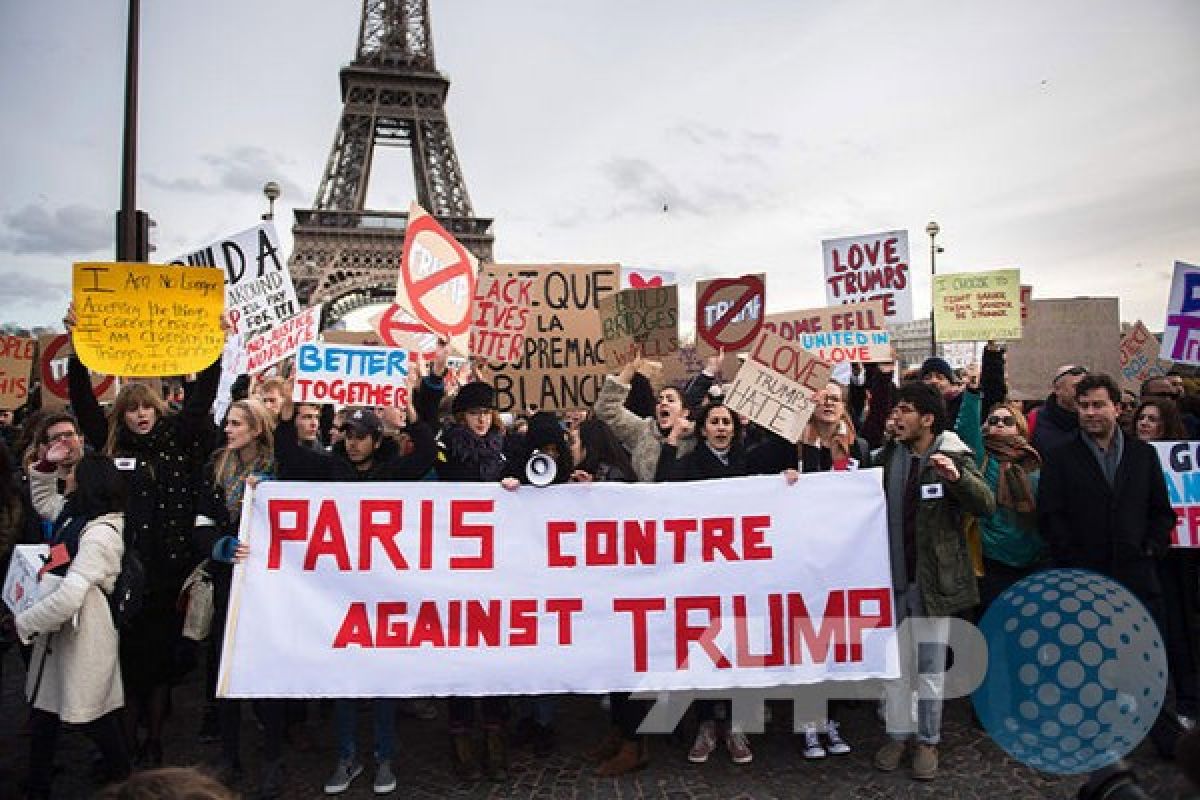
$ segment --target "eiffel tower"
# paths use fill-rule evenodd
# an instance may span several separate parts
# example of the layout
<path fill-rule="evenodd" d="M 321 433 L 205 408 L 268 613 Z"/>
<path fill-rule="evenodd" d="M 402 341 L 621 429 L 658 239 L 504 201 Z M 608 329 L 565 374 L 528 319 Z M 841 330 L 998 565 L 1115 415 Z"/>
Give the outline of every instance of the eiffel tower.
<path fill-rule="evenodd" d="M 329 327 L 351 311 L 369 304 L 390 302 L 394 295 L 408 213 L 364 209 L 375 146 L 407 147 L 412 156 L 416 200 L 481 261 L 492 261 L 492 220 L 475 217 L 457 157 L 445 111 L 449 80 L 436 69 L 427 0 L 364 0 L 355 59 L 339 71 L 343 109 L 324 173 L 312 209 L 295 209 L 294 248 L 289 264 L 300 301 L 306 305 L 326 302 L 322 327 Z"/>

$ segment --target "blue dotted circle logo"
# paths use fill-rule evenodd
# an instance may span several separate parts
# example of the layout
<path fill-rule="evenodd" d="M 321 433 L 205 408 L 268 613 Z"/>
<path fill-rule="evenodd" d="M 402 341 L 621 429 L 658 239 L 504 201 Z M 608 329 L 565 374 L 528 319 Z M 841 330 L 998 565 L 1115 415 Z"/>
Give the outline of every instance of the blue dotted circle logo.
<path fill-rule="evenodd" d="M 976 711 L 988 734 L 1015 759 L 1042 771 L 1059 774 L 1079 774 L 1101 769 L 1131 752 L 1146 736 L 1162 708 L 1167 682 L 1166 656 L 1159 631 L 1143 604 L 1120 583 L 1091 571 L 1067 569 L 1039 572 L 1013 585 L 994 601 L 979 626 L 989 648 L 987 675 L 972 697 Z"/>

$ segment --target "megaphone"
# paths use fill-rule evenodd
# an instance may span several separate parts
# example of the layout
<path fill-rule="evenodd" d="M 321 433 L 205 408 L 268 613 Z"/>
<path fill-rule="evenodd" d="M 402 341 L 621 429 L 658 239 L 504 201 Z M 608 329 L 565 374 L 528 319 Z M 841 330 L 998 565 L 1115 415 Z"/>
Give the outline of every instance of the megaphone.
<path fill-rule="evenodd" d="M 544 487 L 554 482 L 557 474 L 557 464 L 554 458 L 536 449 L 528 459 L 526 467 L 526 477 L 533 486 Z"/>

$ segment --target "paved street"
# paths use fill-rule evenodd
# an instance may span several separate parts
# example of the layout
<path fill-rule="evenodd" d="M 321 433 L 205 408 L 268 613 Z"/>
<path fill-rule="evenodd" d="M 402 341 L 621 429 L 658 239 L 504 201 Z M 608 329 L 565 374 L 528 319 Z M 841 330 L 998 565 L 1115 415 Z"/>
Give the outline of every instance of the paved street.
<path fill-rule="evenodd" d="M 559 709 L 559 747 L 551 758 L 536 760 L 527 752 L 514 752 L 511 780 L 502 784 L 461 785 L 450 776 L 444 710 L 439 704 L 439 718 L 428 722 L 402 716 L 397 732 L 399 790 L 392 796 L 407 798 L 661 798 L 665 800 L 706 800 L 710 798 L 799 798 L 882 800 L 886 798 L 1073 798 L 1080 780 L 1047 778 L 1006 758 L 987 736 L 970 725 L 966 701 L 948 704 L 941 751 L 942 775 L 931 784 L 914 784 L 903 771 L 887 776 L 872 769 L 871 756 L 883 737 L 872 710 L 864 704 L 841 713 L 844 735 L 856 748 L 850 755 L 806 763 L 797 749 L 799 738 L 788 734 L 787 706 L 774 706 L 774 722 L 766 734 L 752 737 L 756 762 L 740 767 L 730 763 L 722 749 L 704 766 L 689 765 L 684 758 L 687 743 L 664 736 L 652 740 L 652 764 L 643 772 L 622 779 L 598 779 L 579 754 L 605 730 L 606 716 L 594 697 L 570 697 Z M 2 708 L 0 712 L 0 798 L 19 796 L 17 787 L 27 756 L 28 738 L 20 734 L 24 719 L 21 665 L 13 650 L 4 656 Z M 314 702 L 309 723 L 319 746 L 313 753 L 288 752 L 287 798 L 321 798 L 321 787 L 333 765 L 332 722 L 324 720 Z M 215 758 L 219 745 L 200 745 L 197 740 L 200 707 L 198 678 L 178 691 L 166 749 L 167 762 L 188 765 Z M 55 798 L 83 798 L 90 794 L 91 747 L 84 736 L 74 733 L 61 738 Z M 1158 759 L 1146 744 L 1133 758 L 1143 785 L 1152 797 L 1168 800 L 1186 797 L 1172 766 Z M 248 789 L 254 789 L 257 734 L 247 714 L 245 729 Z M 344 798 L 372 798 L 370 765 Z M 360 714 L 360 748 L 369 751 L 370 715 Z"/>

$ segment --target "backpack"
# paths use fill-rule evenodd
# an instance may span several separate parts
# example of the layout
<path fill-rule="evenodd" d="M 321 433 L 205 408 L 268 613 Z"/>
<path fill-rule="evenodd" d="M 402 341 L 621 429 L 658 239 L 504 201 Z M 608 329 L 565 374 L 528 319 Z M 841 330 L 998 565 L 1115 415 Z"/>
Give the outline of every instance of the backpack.
<path fill-rule="evenodd" d="M 146 586 L 146 576 L 144 568 L 127 533 L 121 532 L 124 546 L 120 569 L 111 591 L 106 594 L 114 627 L 118 630 L 128 627 L 142 609 Z M 82 533 L 90 519 L 68 516 L 64 513 L 56 523 L 53 544 L 61 544 L 65 546 L 70 560 L 74 560 L 79 548 Z M 51 572 L 64 576 L 69 567 L 69 561 Z M 109 525 L 115 531 L 117 527 Z"/>

